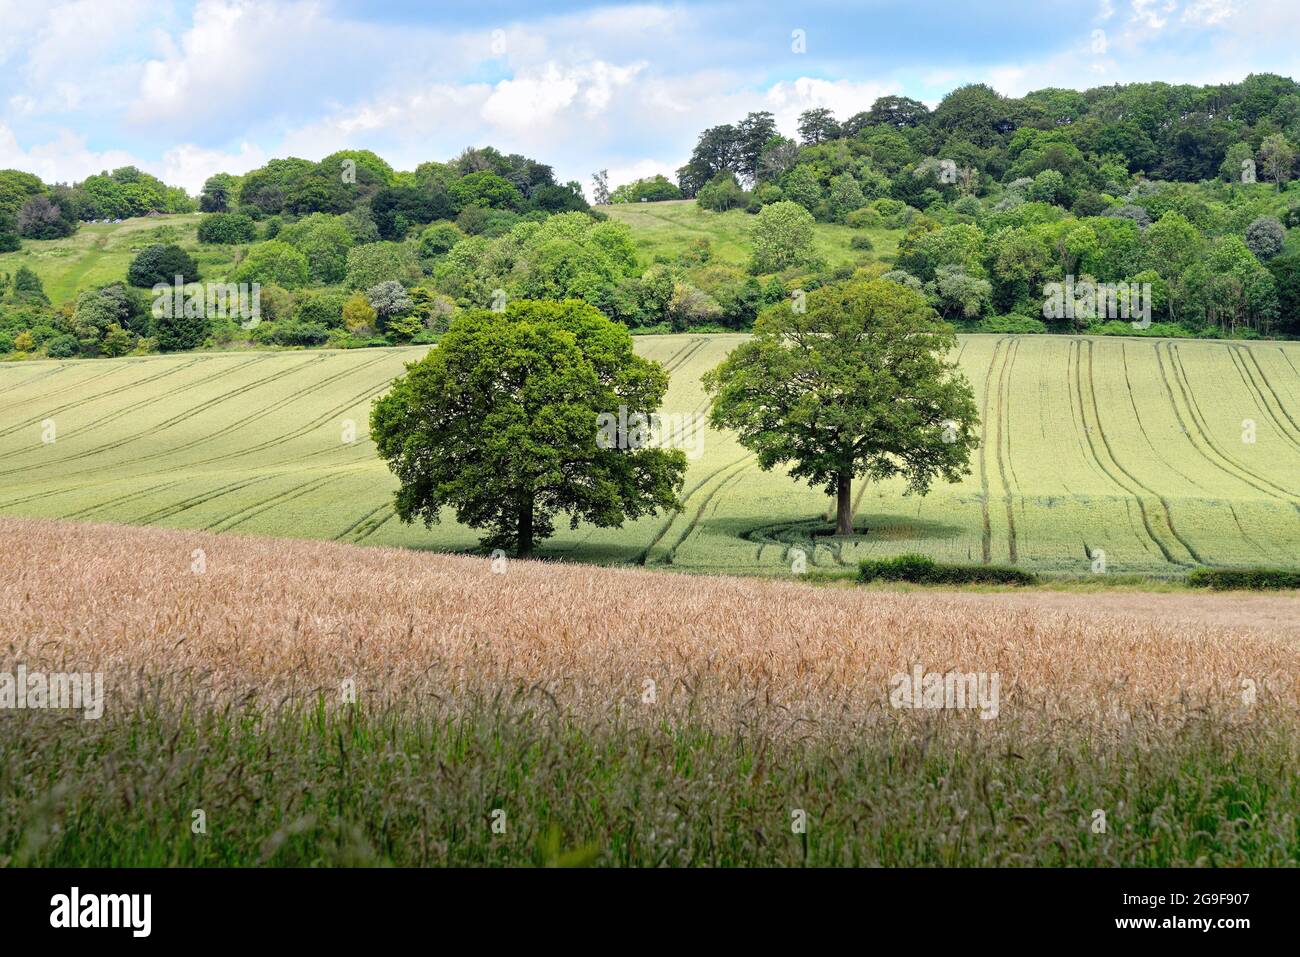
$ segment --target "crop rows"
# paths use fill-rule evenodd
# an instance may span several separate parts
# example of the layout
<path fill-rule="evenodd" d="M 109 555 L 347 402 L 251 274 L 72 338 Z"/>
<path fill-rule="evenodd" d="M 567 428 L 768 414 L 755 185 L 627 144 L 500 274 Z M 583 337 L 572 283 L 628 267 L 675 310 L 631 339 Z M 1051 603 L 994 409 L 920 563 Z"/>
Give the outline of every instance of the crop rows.
<path fill-rule="evenodd" d="M 1010 563 L 1045 572 L 1087 573 L 1100 563 L 1108 571 L 1175 576 L 1196 565 L 1300 564 L 1300 345 L 1066 337 L 963 336 L 956 358 L 972 384 L 981 416 L 981 444 L 962 483 L 935 486 L 926 497 L 905 496 L 897 482 L 855 486 L 855 538 L 832 537 L 832 504 L 822 492 L 760 468 L 732 435 L 704 429 L 703 454 L 690 462 L 680 513 L 647 517 L 620 529 L 562 528 L 542 552 L 569 560 L 705 571 L 788 573 L 799 550 L 810 568 L 848 567 L 860 559 L 920 551 L 945 560 Z M 430 530 L 397 522 L 390 502 L 395 483 L 367 438 L 369 404 L 422 348 L 372 351 L 206 355 L 0 365 L 0 514 L 84 519 L 459 550 L 475 549 L 479 534 L 448 519 Z M 704 417 L 709 403 L 699 378 L 741 340 L 739 335 L 682 335 L 638 339 L 638 350 L 668 368 L 673 378 L 663 413 Z"/>

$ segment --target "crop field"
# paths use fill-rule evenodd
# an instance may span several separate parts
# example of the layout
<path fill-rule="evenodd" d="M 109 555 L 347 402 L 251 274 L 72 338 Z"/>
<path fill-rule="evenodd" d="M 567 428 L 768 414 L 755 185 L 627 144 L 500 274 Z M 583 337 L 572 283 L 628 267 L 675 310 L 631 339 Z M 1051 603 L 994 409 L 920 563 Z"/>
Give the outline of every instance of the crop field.
<path fill-rule="evenodd" d="M 1159 616 L 1130 614 L 1121 593 L 1058 596 L 1073 606 L 1022 606 L 1019 594 L 885 593 L 736 577 L 695 578 L 624 569 L 511 561 L 503 570 L 484 558 L 174 530 L 0 518 L 0 669 L 101 674 L 103 692 L 94 721 L 65 711 L 19 710 L 0 713 L 0 865 L 102 866 L 399 864 L 406 865 L 1294 865 L 1300 860 L 1297 700 L 1300 648 L 1294 636 L 1294 596 L 1151 595 Z M 916 665 L 936 672 L 957 666 L 998 681 L 966 707 L 924 711 L 900 706 L 890 688 Z"/>
<path fill-rule="evenodd" d="M 1050 574 L 1134 573 L 1175 578 L 1196 565 L 1300 565 L 1300 344 L 1063 337 L 965 336 L 958 355 L 981 410 L 983 443 L 964 482 L 908 498 L 896 484 L 855 485 L 855 537 L 833 538 L 827 496 L 778 472 L 764 473 L 731 434 L 702 429 L 683 489 L 684 511 L 631 522 L 621 529 L 561 528 L 539 554 L 565 560 L 706 572 L 788 574 L 800 548 L 810 570 L 845 570 L 862 557 L 922 552 L 947 561 L 1007 563 Z M 401 524 L 390 506 L 396 484 L 367 437 L 369 405 L 426 347 L 381 350 L 208 353 L 76 362 L 42 361 L 0 365 L 0 515 L 74 519 L 456 551 L 475 550 L 479 534 L 447 517 L 431 529 Z M 703 419 L 708 404 L 699 379 L 742 339 L 738 334 L 639 337 L 637 351 L 662 363 L 673 374 L 664 414 Z"/>

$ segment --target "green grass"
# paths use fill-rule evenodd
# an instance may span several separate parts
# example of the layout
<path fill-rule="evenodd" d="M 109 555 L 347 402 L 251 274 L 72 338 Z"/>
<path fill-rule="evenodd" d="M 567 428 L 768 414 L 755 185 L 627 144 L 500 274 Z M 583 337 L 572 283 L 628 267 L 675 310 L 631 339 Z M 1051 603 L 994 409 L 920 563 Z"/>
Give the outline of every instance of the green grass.
<path fill-rule="evenodd" d="M 716 213 L 699 208 L 694 200 L 637 204 L 619 204 L 601 208 L 614 220 L 625 223 L 632 229 L 642 263 L 648 265 L 661 256 L 671 259 L 688 249 L 693 241 L 700 238 L 709 238 L 714 260 L 745 268 L 753 249 L 747 235 L 755 217 L 740 210 Z M 830 267 L 868 262 L 876 258 L 893 257 L 903 231 L 878 229 L 856 230 L 840 225 L 820 223 L 814 226 L 814 247 L 817 255 Z M 865 234 L 871 238 L 875 249 L 869 252 L 851 249 L 849 243 L 852 236 Z"/>
<path fill-rule="evenodd" d="M 544 558 L 697 572 L 788 575 L 801 548 L 809 575 L 853 574 L 859 560 L 918 553 L 948 563 L 1010 565 L 1051 577 L 1101 580 L 1139 575 L 1180 581 L 1192 567 L 1300 566 L 1300 344 L 973 335 L 960 337 L 959 364 L 972 382 L 982 417 L 983 446 L 961 484 L 936 486 L 926 497 L 905 496 L 899 482 L 855 486 L 855 536 L 834 537 L 830 499 L 780 471 L 763 472 L 731 433 L 703 432 L 703 454 L 688 465 L 682 513 L 641 519 L 620 529 L 566 528 L 540 548 Z M 0 364 L 0 514 L 83 519 L 450 550 L 476 549 L 479 533 L 447 519 L 431 530 L 399 523 L 390 507 L 395 483 L 367 437 L 369 404 L 425 347 L 380 350 L 206 353 L 110 360 Z M 699 379 L 744 338 L 738 335 L 682 335 L 638 338 L 637 351 L 666 365 L 673 377 L 663 412 L 701 416 L 709 406 Z M 42 443 L 44 421 L 55 423 L 56 443 Z M 1242 441 L 1246 419 L 1254 421 L 1254 443 Z M 342 441 L 348 421 L 355 425 L 357 441 Z M 1093 573 L 1104 552 L 1104 573 Z"/>
<path fill-rule="evenodd" d="M 32 269 L 42 280 L 47 295 L 55 304 L 74 299 L 79 292 L 124 280 L 131 261 L 140 250 L 156 242 L 177 243 L 197 258 L 203 279 L 223 279 L 232 267 L 238 247 L 206 246 L 197 243 L 196 232 L 202 214 L 181 214 L 129 219 L 120 224 L 82 224 L 73 236 L 56 240 L 25 240 L 21 250 L 0 255 L 0 272 L 14 273 L 21 265 Z"/>
<path fill-rule="evenodd" d="M 964 731 L 960 720 L 933 720 L 911 730 L 853 722 L 781 735 L 788 718 L 758 711 L 729 734 L 690 721 L 658 722 L 612 712 L 593 722 L 527 703 L 523 688 L 516 695 L 484 694 L 424 707 L 377 709 L 311 707 L 139 708 L 91 722 L 26 711 L 7 716 L 0 758 L 0 866 L 624 865 L 629 866 L 1286 866 L 1300 856 L 1299 791 L 1286 725 L 1199 720 L 1173 729 L 1157 724 L 1097 737 L 1053 721 L 996 735 Z M 795 833 L 790 822 L 795 810 L 806 812 L 806 834 Z M 1106 810 L 1106 833 L 1093 832 L 1094 809 Z M 206 832 L 192 832 L 195 810 L 205 813 Z"/>

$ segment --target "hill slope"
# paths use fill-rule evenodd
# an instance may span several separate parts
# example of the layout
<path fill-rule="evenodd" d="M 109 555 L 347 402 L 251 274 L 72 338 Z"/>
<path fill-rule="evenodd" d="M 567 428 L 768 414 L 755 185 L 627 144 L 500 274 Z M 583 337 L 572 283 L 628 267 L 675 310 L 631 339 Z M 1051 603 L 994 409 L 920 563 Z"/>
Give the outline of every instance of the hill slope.
<path fill-rule="evenodd" d="M 693 199 L 652 203 L 620 204 L 598 207 L 612 218 L 631 227 L 641 257 L 647 265 L 658 256 L 673 258 L 686 251 L 695 240 L 706 239 L 710 242 L 714 260 L 742 267 L 747 264 L 751 251 L 748 231 L 755 217 L 740 210 L 717 213 L 701 209 Z M 872 229 L 855 230 L 841 225 L 818 223 L 814 226 L 814 246 L 817 254 L 830 267 L 861 262 L 874 257 L 892 256 L 903 233 L 898 230 Z M 850 248 L 849 241 L 855 235 L 867 235 L 875 248 L 870 254 Z"/>

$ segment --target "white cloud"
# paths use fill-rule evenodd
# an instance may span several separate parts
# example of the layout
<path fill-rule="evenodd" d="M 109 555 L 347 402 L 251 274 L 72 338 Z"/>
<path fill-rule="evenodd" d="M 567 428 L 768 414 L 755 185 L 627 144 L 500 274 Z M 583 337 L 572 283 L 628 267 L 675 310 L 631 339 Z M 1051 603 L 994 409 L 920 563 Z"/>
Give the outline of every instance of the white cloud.
<path fill-rule="evenodd" d="M 764 98 L 764 107 L 774 114 L 778 127 L 784 135 L 795 136 L 799 114 L 810 108 L 822 107 L 830 109 L 840 121 L 858 112 L 867 110 L 878 97 L 900 93 L 900 87 L 894 83 L 838 81 L 801 77 L 791 82 L 778 82 L 767 91 Z"/>
<path fill-rule="evenodd" d="M 197 195 L 208 177 L 217 172 L 225 172 L 239 175 L 263 165 L 270 159 L 261 148 L 247 142 L 240 144 L 238 151 L 233 153 L 203 148 L 192 144 L 179 145 L 167 151 L 163 157 L 159 177 L 167 184 L 181 186 L 193 195 Z"/>
<path fill-rule="evenodd" d="M 10 127 L 0 124 L 0 168 L 16 168 L 35 174 L 46 182 L 75 181 L 102 171 L 128 165 L 141 165 L 127 152 L 120 150 L 95 151 L 86 147 L 86 139 L 65 128 L 53 139 L 24 150 Z"/>

